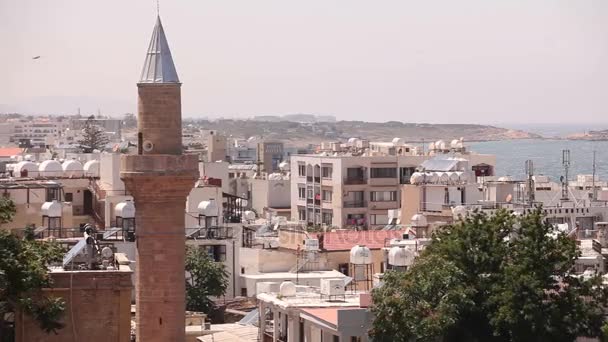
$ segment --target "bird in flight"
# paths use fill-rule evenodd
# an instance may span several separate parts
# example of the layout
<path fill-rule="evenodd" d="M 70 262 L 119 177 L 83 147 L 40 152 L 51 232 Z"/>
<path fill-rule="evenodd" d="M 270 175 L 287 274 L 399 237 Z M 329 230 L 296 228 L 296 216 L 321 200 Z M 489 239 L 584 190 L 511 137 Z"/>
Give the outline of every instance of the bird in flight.
<path fill-rule="evenodd" d="M 42 57 L 40 56 L 36 56 L 32 58 L 34 60 L 39 59 Z"/>

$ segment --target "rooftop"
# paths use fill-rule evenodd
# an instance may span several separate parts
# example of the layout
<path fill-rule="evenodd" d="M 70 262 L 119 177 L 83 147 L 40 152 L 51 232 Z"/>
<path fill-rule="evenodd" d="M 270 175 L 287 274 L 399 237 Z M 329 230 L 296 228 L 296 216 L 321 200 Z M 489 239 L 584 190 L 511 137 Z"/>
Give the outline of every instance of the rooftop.
<path fill-rule="evenodd" d="M 298 273 L 288 272 L 277 272 L 257 274 L 243 274 L 240 276 L 247 279 L 264 280 L 273 280 L 277 279 L 286 280 L 290 280 L 298 278 L 301 280 L 310 279 L 317 279 L 340 278 L 344 278 L 345 275 L 335 270 L 331 270 L 329 271 L 322 271 L 302 272 Z"/>
<path fill-rule="evenodd" d="M 364 245 L 371 249 L 379 249 L 385 246 L 385 241 L 392 239 L 401 239 L 407 231 L 403 230 L 398 231 L 390 230 L 369 230 L 365 231 L 345 230 L 337 230 L 339 231 L 321 233 L 317 235 L 322 245 L 322 249 L 328 251 L 349 251 L 354 245 Z"/>
<path fill-rule="evenodd" d="M 360 296 L 363 292 L 346 290 L 345 295 L 338 300 L 330 300 L 326 297 L 322 297 L 320 293 L 319 288 L 306 286 L 297 286 L 297 291 L 295 296 L 280 296 L 279 293 L 261 293 L 257 295 L 258 300 L 280 307 L 284 309 L 297 307 L 302 308 L 342 308 L 347 307 L 355 308 L 360 308 Z"/>

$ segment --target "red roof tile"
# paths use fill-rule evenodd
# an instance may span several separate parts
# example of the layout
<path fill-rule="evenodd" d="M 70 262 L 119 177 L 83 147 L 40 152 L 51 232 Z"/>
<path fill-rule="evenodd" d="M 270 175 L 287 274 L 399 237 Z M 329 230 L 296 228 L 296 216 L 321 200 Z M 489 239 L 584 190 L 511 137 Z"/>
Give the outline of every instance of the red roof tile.
<path fill-rule="evenodd" d="M 10 147 L 8 148 L 0 148 L 0 157 L 8 157 L 21 154 L 23 151 L 23 149 L 22 148 L 14 147 Z"/>
<path fill-rule="evenodd" d="M 340 230 L 340 231 L 320 233 L 318 235 L 319 241 L 323 249 L 329 251 L 344 251 L 349 250 L 356 245 L 364 245 L 371 249 L 379 249 L 385 246 L 385 241 L 396 238 L 401 239 L 406 231 L 366 230 L 368 231 Z"/>

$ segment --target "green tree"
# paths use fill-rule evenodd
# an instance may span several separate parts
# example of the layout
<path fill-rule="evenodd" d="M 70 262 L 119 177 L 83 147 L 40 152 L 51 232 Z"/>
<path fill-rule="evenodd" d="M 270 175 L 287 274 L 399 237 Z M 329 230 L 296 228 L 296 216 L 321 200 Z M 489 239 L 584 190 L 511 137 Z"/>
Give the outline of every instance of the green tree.
<path fill-rule="evenodd" d="M 12 341 L 14 337 L 14 321 L 15 313 L 21 311 L 35 319 L 46 332 L 53 332 L 63 327 L 60 319 L 65 309 L 65 302 L 60 298 L 44 295 L 41 289 L 52 286 L 52 281 L 48 272 L 48 265 L 61 259 L 64 250 L 54 243 L 34 240 L 32 231 L 26 231 L 25 238 L 20 238 L 7 230 L 0 230 L 0 341 Z M 11 200 L 3 198 L 0 201 L 0 223 L 8 223 L 15 214 L 15 207 Z"/>
<path fill-rule="evenodd" d="M 371 334 L 377 341 L 574 341 L 577 336 L 602 337 L 603 310 L 608 294 L 599 276 L 586 279 L 571 274 L 579 253 L 573 240 L 560 233 L 556 233 L 539 210 L 518 218 L 503 210 L 492 216 L 477 213 L 457 223 L 442 228 L 434 234 L 432 242 L 408 271 L 400 274 L 387 272 L 383 286 L 373 292 L 374 302 L 373 311 L 376 317 Z"/>
<path fill-rule="evenodd" d="M 186 310 L 209 313 L 214 306 L 211 297 L 219 297 L 225 294 L 228 284 L 228 275 L 223 264 L 213 261 L 205 250 L 197 247 L 186 246 L 186 257 L 185 268 L 188 274 L 186 278 Z"/>
<path fill-rule="evenodd" d="M 85 153 L 90 153 L 96 150 L 104 150 L 106 146 L 109 142 L 109 140 L 104 131 L 96 125 L 94 123 L 94 116 L 90 116 L 85 123 L 82 132 L 82 138 L 78 142 L 78 143 Z"/>

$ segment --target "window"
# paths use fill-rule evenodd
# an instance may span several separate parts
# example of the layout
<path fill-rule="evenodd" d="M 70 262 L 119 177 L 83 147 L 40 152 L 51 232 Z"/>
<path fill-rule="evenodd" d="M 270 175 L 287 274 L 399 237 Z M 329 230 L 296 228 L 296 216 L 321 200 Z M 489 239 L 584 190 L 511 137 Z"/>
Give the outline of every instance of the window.
<path fill-rule="evenodd" d="M 298 216 L 300 221 L 305 221 L 306 219 L 306 211 L 303 209 L 298 209 Z"/>
<path fill-rule="evenodd" d="M 60 201 L 60 188 L 47 188 L 46 195 L 46 200 L 47 202 L 51 202 L 54 200 Z"/>
<path fill-rule="evenodd" d="M 328 225 L 332 225 L 332 221 L 333 217 L 332 213 L 323 212 L 322 215 L 322 223 Z"/>
<path fill-rule="evenodd" d="M 332 172 L 333 171 L 331 167 L 322 167 L 321 172 L 322 170 L 322 178 L 332 179 Z"/>
<path fill-rule="evenodd" d="M 370 224 L 375 225 L 384 225 L 388 224 L 388 215 L 384 214 L 370 214 Z"/>
<path fill-rule="evenodd" d="M 306 197 L 306 189 L 303 187 L 299 187 L 298 190 L 299 199 L 305 199 Z"/>
<path fill-rule="evenodd" d="M 307 191 L 307 198 L 312 199 L 313 199 L 313 190 L 314 189 L 310 188 Z"/>
<path fill-rule="evenodd" d="M 332 195 L 333 195 L 332 191 L 328 190 L 323 190 L 322 193 L 322 200 L 326 202 L 331 202 L 332 200 Z"/>
<path fill-rule="evenodd" d="M 397 192 L 395 191 L 374 191 L 370 192 L 370 200 L 373 202 L 394 201 L 398 200 L 397 199 Z"/>
<path fill-rule="evenodd" d="M 410 180 L 413 173 L 416 172 L 416 168 L 414 167 L 403 167 L 401 168 L 400 169 L 400 184 L 410 184 Z"/>
<path fill-rule="evenodd" d="M 371 178 L 396 178 L 396 168 L 371 168 Z"/>
<path fill-rule="evenodd" d="M 298 172 L 299 176 L 304 177 L 306 174 L 306 166 L 303 164 L 298 164 Z"/>
<path fill-rule="evenodd" d="M 364 177 L 364 173 L 362 168 L 348 168 L 347 171 L 347 178 L 350 179 L 363 179 Z"/>
<path fill-rule="evenodd" d="M 65 201 L 68 202 L 73 202 L 73 193 L 65 193 Z"/>
<path fill-rule="evenodd" d="M 205 246 L 200 246 L 200 248 L 206 251 L 211 259 L 217 262 L 221 262 L 226 261 L 226 246 L 224 245 L 209 245 Z"/>

